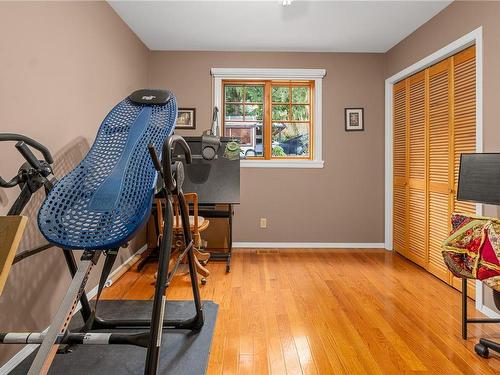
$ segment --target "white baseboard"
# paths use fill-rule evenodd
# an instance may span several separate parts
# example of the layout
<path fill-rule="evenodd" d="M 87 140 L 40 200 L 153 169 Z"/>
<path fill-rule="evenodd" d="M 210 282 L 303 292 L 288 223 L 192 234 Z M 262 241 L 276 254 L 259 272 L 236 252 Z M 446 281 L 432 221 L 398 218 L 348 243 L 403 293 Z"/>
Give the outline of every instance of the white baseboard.
<path fill-rule="evenodd" d="M 35 350 L 39 345 L 37 344 L 29 344 L 25 346 L 18 352 L 7 362 L 0 368 L 0 375 L 7 375 Z M 141 254 L 147 249 L 147 245 L 144 245 L 136 252 L 126 260 L 109 275 L 109 279 L 113 280 L 113 276 L 120 272 L 122 268 L 128 266 L 129 264 L 136 256 Z M 89 300 L 93 298 L 97 295 L 98 285 L 97 285 L 86 294 Z M 75 314 L 81 309 L 81 305 L 79 302 L 74 313 Z M 44 331 L 48 330 L 48 327 L 47 327 Z"/>
<path fill-rule="evenodd" d="M 384 243 L 330 243 L 310 242 L 312 243 L 304 242 L 305 243 L 299 242 L 290 243 L 284 242 L 233 242 L 233 248 L 291 248 L 295 249 L 299 248 L 330 249 L 365 249 L 372 248 L 381 249 L 385 248 Z"/>
<path fill-rule="evenodd" d="M 483 304 L 479 310 L 488 317 L 491 318 L 500 318 L 500 314 L 484 305 Z"/>
<path fill-rule="evenodd" d="M 108 280 L 106 284 L 106 287 L 111 286 L 112 284 L 113 277 L 117 274 L 125 267 L 129 267 L 129 263 L 136 257 L 141 255 L 143 252 L 147 250 L 147 244 L 145 244 L 137 251 L 133 254 L 127 259 L 118 267 L 113 271 L 110 274 Z M 98 285 L 97 285 L 92 289 L 86 293 L 89 300 L 90 300 L 96 296 L 98 291 Z M 81 309 L 81 305 L 79 301 L 75 313 L 79 311 Z M 1 371 L 0 374 L 1 375 Z"/>

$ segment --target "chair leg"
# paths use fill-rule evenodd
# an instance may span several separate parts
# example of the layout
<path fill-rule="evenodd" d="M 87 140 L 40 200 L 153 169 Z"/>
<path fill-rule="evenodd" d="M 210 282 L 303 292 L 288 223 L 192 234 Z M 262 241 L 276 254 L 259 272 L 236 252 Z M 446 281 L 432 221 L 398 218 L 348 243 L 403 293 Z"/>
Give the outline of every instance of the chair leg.
<path fill-rule="evenodd" d="M 204 262 L 208 261 L 210 257 L 210 253 L 206 252 L 203 252 L 198 249 L 198 247 L 195 247 L 194 250 L 196 257 L 199 261 Z"/>
<path fill-rule="evenodd" d="M 208 277 L 210 274 L 210 272 L 204 267 L 203 267 L 199 261 L 196 256 L 194 257 L 196 269 L 197 273 L 204 277 Z"/>

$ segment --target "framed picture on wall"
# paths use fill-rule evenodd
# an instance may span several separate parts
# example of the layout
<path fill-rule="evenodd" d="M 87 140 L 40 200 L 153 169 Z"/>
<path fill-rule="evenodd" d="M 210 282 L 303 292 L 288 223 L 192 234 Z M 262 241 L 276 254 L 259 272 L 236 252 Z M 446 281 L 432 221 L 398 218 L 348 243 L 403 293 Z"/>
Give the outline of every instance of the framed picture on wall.
<path fill-rule="evenodd" d="M 178 111 L 178 115 L 176 123 L 176 129 L 192 130 L 196 128 L 196 109 L 194 108 L 179 108 Z"/>
<path fill-rule="evenodd" d="M 364 108 L 345 108 L 345 131 L 364 131 Z"/>

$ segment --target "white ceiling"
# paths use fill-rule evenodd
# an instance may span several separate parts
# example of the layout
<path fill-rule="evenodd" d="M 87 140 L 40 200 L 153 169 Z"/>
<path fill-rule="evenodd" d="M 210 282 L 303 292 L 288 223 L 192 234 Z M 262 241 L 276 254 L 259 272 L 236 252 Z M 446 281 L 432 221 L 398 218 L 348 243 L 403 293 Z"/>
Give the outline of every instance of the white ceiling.
<path fill-rule="evenodd" d="M 125 1 L 110 0 L 109 4 L 151 50 L 253 51 L 299 51 L 352 52 L 385 52 L 445 8 L 452 1 L 334 1 L 294 0 L 290 6 L 282 6 L 282 0 L 239 1 Z"/>

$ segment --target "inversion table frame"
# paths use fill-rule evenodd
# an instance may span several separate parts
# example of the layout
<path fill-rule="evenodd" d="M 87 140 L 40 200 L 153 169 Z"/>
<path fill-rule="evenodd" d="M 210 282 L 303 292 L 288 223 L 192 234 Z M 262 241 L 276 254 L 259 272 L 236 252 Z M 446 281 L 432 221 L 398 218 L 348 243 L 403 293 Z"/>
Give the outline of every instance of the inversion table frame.
<path fill-rule="evenodd" d="M 66 259 L 73 278 L 66 294 L 47 332 L 43 333 L 0 333 L 0 342 L 18 344 L 41 344 L 29 371 L 28 375 L 46 374 L 59 346 L 63 344 L 125 344 L 146 347 L 147 353 L 144 374 L 156 374 L 157 370 L 163 329 L 189 329 L 197 332 L 203 325 L 203 314 L 194 262 L 193 243 L 189 229 L 189 218 L 182 190 L 183 171 L 181 163 L 172 164 L 171 152 L 177 143 L 184 151 L 186 160 L 191 161 L 190 149 L 182 137 L 172 136 L 164 141 L 162 149 L 163 158 L 162 162 L 158 159 L 154 146 L 149 143 L 148 148 L 155 167 L 164 180 L 167 201 L 165 219 L 171 224 L 173 220 L 172 196 L 177 196 L 181 205 L 181 219 L 183 223 L 186 248 L 179 257 L 172 271 L 168 272 L 172 239 L 172 225 L 165 225 L 161 247 L 151 320 L 106 320 L 95 316 L 95 311 L 92 310 L 84 293 L 84 289 L 89 273 L 103 252 L 107 256 L 99 286 L 98 298 L 106 280 L 119 248 L 118 246 L 107 250 L 85 250 L 77 267 L 75 259 L 71 251 L 65 251 Z M 187 255 L 196 314 L 191 318 L 184 320 L 165 320 L 165 292 L 181 260 Z M 68 331 L 68 325 L 76 308 L 79 299 L 82 304 L 82 311 L 86 324 L 82 331 L 74 333 Z M 97 333 L 91 331 L 97 329 L 130 328 L 149 328 L 148 331 L 133 333 Z M 146 100 L 156 99 L 156 92 L 151 90 L 140 90 L 139 96 Z"/>

